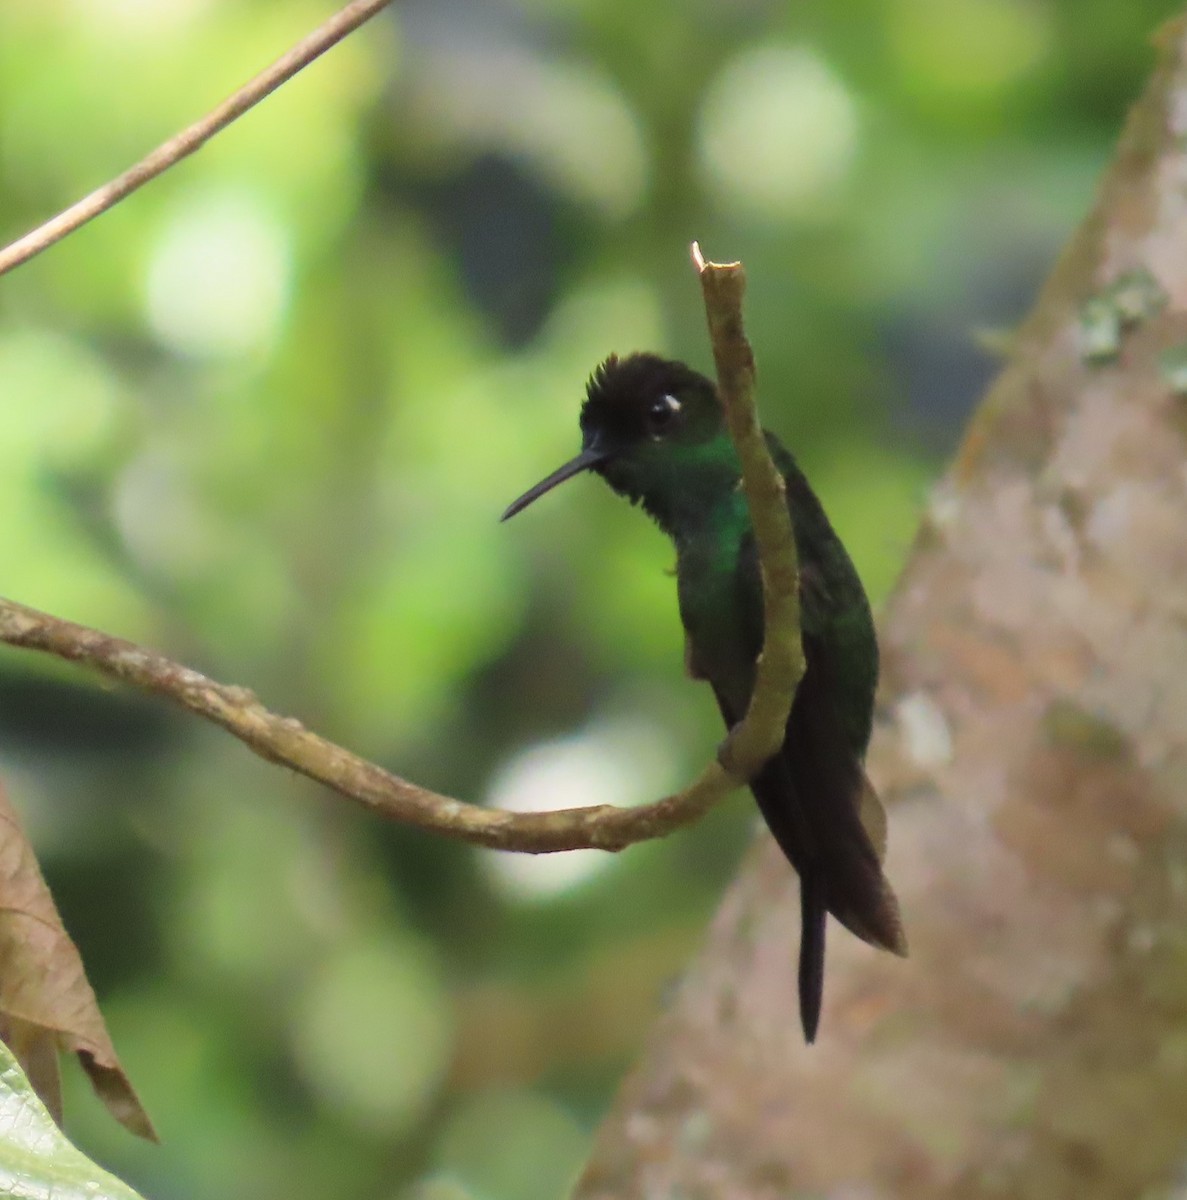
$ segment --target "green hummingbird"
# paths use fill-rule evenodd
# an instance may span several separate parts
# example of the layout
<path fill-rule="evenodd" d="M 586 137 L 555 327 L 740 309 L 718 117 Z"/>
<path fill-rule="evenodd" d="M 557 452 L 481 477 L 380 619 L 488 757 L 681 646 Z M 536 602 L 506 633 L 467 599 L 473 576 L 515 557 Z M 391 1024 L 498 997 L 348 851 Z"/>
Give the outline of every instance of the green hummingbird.
<path fill-rule="evenodd" d="M 905 956 L 906 948 L 897 902 L 881 868 L 886 828 L 880 803 L 864 772 L 864 759 L 871 732 L 878 671 L 878 648 L 868 599 L 850 557 L 794 458 L 771 433 L 763 434 L 783 481 L 798 553 L 803 647 L 806 667 L 792 705 L 781 749 L 749 783 L 769 830 L 799 876 L 801 888 L 800 1013 L 805 1039 L 815 1040 L 823 995 L 826 914 L 830 912 L 851 932 L 873 945 Z M 614 491 L 642 507 L 675 544 L 677 587 L 689 675 L 710 683 L 727 728 L 743 718 L 752 694 L 764 634 L 761 573 L 738 461 L 714 383 L 683 363 L 641 353 L 607 359 L 591 375 L 580 417 L 582 452 L 517 499 L 502 516 L 505 521 L 564 480 L 588 469 L 600 475 Z"/>

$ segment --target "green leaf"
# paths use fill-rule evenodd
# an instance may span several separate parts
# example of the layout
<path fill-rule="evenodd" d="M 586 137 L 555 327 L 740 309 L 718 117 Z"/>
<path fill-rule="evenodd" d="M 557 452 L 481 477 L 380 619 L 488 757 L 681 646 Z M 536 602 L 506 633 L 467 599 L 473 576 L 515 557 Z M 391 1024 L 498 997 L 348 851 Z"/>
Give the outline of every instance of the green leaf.
<path fill-rule="evenodd" d="M 56 1200 L 140 1200 L 138 1194 L 92 1162 L 69 1142 L 56 1125 L 6 1046 L 0 1042 L 0 1194 L 13 1200 L 40 1200 L 51 1195 Z"/>

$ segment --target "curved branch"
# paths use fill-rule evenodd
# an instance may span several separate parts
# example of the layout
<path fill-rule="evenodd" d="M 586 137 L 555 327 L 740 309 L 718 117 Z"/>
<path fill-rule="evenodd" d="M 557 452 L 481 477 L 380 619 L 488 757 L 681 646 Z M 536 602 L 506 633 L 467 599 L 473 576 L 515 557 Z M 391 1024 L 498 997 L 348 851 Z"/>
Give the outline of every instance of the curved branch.
<path fill-rule="evenodd" d="M 44 652 L 87 666 L 110 678 L 162 696 L 227 730 L 260 756 L 314 779 L 382 816 L 484 846 L 538 853 L 580 848 L 618 849 L 632 842 L 659 835 L 691 819 L 729 789 L 731 782 L 723 769 L 714 763 L 688 791 L 642 809 L 619 809 L 605 806 L 526 814 L 489 810 L 429 791 L 392 774 L 306 729 L 299 721 L 267 710 L 248 689 L 222 684 L 141 646 L 0 598 L 0 642 Z"/>
<path fill-rule="evenodd" d="M 134 166 L 9 245 L 0 250 L 0 276 L 11 271 L 81 227 L 196 150 L 331 47 L 390 4 L 392 0 L 354 0 L 196 123 L 164 142 Z"/>
<path fill-rule="evenodd" d="M 305 775 L 384 817 L 486 847 L 534 854 L 582 848 L 613 850 L 666 834 L 697 819 L 715 803 L 746 782 L 780 744 L 801 666 L 795 551 L 780 478 L 770 457 L 755 414 L 753 356 L 742 329 L 741 306 L 744 278 L 740 264 L 705 264 L 694 246 L 694 259 L 702 281 L 722 399 L 743 468 L 743 483 L 756 533 L 763 573 L 767 629 L 775 631 L 763 653 L 750 709 L 713 760 L 687 789 L 646 806 L 625 808 L 603 805 L 530 814 L 487 809 L 426 790 L 326 740 L 294 720 L 266 709 L 248 689 L 218 683 L 155 652 L 0 597 L 0 643 L 44 652 L 88 667 L 103 675 L 162 696 L 227 730 L 260 756 Z"/>

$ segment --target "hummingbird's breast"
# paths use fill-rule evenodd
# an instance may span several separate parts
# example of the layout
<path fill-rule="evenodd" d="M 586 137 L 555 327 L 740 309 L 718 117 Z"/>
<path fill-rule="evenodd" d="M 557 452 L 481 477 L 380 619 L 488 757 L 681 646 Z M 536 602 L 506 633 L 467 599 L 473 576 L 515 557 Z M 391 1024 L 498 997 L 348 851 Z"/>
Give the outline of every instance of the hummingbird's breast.
<path fill-rule="evenodd" d="M 710 681 L 736 711 L 745 711 L 753 688 L 756 656 L 761 646 L 761 609 L 757 631 L 747 611 L 748 581 L 742 577 L 747 568 L 742 547 L 750 528 L 743 509 L 741 520 L 736 511 L 722 512 L 689 535 L 677 539 L 677 579 L 680 614 L 687 638 L 689 668 L 695 676 Z M 760 579 L 754 579 L 754 588 L 761 589 Z"/>

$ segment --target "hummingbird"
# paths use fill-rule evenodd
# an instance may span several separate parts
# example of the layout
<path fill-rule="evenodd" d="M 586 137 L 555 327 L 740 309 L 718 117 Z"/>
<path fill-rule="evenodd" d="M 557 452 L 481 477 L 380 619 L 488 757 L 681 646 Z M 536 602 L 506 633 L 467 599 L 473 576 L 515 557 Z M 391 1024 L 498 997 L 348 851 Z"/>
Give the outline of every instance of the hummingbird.
<path fill-rule="evenodd" d="M 851 559 L 795 459 L 774 435 L 764 431 L 767 447 L 782 478 L 798 554 L 804 672 L 793 701 L 781 748 L 750 781 L 750 788 L 768 828 L 800 879 L 801 925 L 798 983 L 801 1022 L 806 1042 L 815 1040 L 822 1006 L 827 913 L 869 944 L 905 956 L 906 944 L 896 899 L 884 874 L 885 818 L 863 765 L 872 727 L 879 662 L 874 624 L 867 597 Z M 761 572 L 738 460 L 715 384 L 683 363 L 645 352 L 620 358 L 612 354 L 590 375 L 580 415 L 581 452 L 514 501 L 502 516 L 509 519 L 562 482 L 586 470 L 598 474 L 618 494 L 643 508 L 675 545 L 678 600 L 689 675 L 710 683 L 726 727 L 733 728 L 747 712 L 765 636 Z"/>

